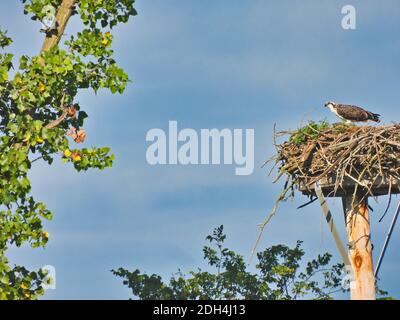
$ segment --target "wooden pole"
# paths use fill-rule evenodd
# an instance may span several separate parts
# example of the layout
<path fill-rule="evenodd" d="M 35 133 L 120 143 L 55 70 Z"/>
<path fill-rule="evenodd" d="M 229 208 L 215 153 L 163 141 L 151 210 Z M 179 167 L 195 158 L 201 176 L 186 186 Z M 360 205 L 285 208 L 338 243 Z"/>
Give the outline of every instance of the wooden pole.
<path fill-rule="evenodd" d="M 354 278 L 351 287 L 351 300 L 375 300 L 375 281 L 372 254 L 372 248 L 370 234 L 370 227 L 367 200 L 362 201 L 359 196 L 356 196 L 353 202 L 353 197 L 342 197 L 345 216 L 347 236 L 349 244 L 349 255 L 354 273 Z"/>

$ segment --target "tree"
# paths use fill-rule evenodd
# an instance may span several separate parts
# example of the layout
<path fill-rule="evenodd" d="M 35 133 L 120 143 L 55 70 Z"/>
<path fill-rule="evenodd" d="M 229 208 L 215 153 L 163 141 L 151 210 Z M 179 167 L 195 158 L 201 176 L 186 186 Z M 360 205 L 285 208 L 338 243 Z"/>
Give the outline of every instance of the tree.
<path fill-rule="evenodd" d="M 169 283 L 165 283 L 159 275 L 154 274 L 150 275 L 141 273 L 139 269 L 129 271 L 123 268 L 112 270 L 113 274 L 123 279 L 123 284 L 130 288 L 134 297 L 144 300 L 163 300 L 170 299 L 185 300 L 210 299 L 214 300 L 225 299 L 247 299 L 258 300 L 262 299 L 275 300 L 289 300 L 302 298 L 331 299 L 334 293 L 342 291 L 343 264 L 330 264 L 332 256 L 328 253 L 321 255 L 306 264 L 305 269 L 301 270 L 301 261 L 305 253 L 301 248 L 302 241 L 298 241 L 294 248 L 290 248 L 284 245 L 275 245 L 257 254 L 258 262 L 256 266 L 257 274 L 246 270 L 247 266 L 242 256 L 224 247 L 226 236 L 223 232 L 223 226 L 219 226 L 206 238 L 214 247 L 207 246 L 203 248 L 204 258 L 210 266 L 216 269 L 215 273 L 200 270 L 190 272 L 188 276 L 179 271 L 171 277 Z"/>
<path fill-rule="evenodd" d="M 103 169 L 112 166 L 114 158 L 108 147 L 78 148 L 69 145 L 73 143 L 82 143 L 87 136 L 83 128 L 87 115 L 84 110 L 75 100 L 79 91 L 92 88 L 95 93 L 100 89 L 107 89 L 114 93 L 123 93 L 129 80 L 127 74 L 117 64 L 113 57 L 112 43 L 113 39 L 112 29 L 120 23 L 125 23 L 136 14 L 133 0 L 22 0 L 25 14 L 31 16 L 33 20 L 46 21 L 44 31 L 44 42 L 39 54 L 33 57 L 22 55 L 16 65 L 14 55 L 5 51 L 12 42 L 6 31 L 0 29 L 0 299 L 34 299 L 43 294 L 43 284 L 46 274 L 43 270 L 31 271 L 22 266 L 12 266 L 5 255 L 11 245 L 19 247 L 26 242 L 35 248 L 45 246 L 49 239 L 49 233 L 43 229 L 43 219 L 50 220 L 53 213 L 41 202 L 36 201 L 31 195 L 31 185 L 28 174 L 34 161 L 46 161 L 50 166 L 59 154 L 63 162 L 70 163 L 78 171 L 85 171 L 91 168 Z M 83 29 L 60 44 L 66 26 L 72 16 L 78 16 L 83 24 Z M 51 23 L 53 10 L 55 14 L 55 24 Z"/>

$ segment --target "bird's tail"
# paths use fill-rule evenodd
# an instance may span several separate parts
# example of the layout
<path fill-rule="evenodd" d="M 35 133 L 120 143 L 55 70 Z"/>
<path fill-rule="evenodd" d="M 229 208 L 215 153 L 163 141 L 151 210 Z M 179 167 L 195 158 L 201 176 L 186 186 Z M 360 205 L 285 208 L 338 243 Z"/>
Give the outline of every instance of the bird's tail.
<path fill-rule="evenodd" d="M 381 121 L 380 118 L 380 114 L 372 113 L 368 114 L 370 115 L 370 120 L 371 120 L 378 123 Z"/>

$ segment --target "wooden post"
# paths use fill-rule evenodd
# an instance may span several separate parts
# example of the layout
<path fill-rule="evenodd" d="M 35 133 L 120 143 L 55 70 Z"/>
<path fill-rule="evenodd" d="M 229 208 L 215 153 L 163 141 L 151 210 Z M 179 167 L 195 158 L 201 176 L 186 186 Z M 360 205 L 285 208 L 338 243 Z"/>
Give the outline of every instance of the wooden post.
<path fill-rule="evenodd" d="M 354 281 L 351 287 L 351 300 L 375 300 L 375 281 L 372 254 L 372 248 L 370 236 L 370 229 L 368 209 L 367 200 L 361 201 L 360 197 L 356 196 L 354 202 L 352 196 L 342 197 L 345 216 L 347 236 L 349 244 L 349 255 L 354 273 Z M 354 203 L 355 208 L 353 208 L 353 203 Z"/>

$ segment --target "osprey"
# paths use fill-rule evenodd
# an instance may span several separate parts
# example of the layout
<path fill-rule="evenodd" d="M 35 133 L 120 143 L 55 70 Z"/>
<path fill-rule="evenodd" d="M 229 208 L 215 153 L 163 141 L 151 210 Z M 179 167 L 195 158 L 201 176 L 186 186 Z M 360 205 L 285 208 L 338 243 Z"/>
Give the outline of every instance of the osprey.
<path fill-rule="evenodd" d="M 335 114 L 340 118 L 344 120 L 349 123 L 360 122 L 366 122 L 371 121 L 376 122 L 380 122 L 380 115 L 363 109 L 363 108 L 357 106 L 351 105 L 338 104 L 333 102 L 328 102 L 324 104 L 326 108 L 327 107 Z"/>

